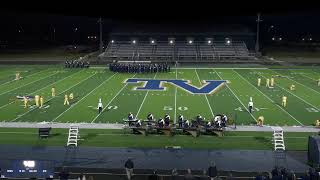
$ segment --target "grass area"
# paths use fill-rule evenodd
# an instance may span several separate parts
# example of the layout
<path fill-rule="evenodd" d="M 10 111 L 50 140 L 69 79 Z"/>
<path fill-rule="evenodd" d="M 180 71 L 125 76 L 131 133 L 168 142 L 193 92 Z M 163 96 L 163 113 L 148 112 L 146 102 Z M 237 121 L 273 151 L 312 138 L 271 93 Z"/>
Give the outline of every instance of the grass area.
<path fill-rule="evenodd" d="M 170 137 L 162 135 L 158 136 L 156 135 L 144 136 L 140 135 L 124 134 L 124 130 L 90 129 L 80 129 L 80 135 L 83 140 L 79 141 L 81 147 L 89 146 L 102 147 L 120 147 L 143 148 L 163 148 L 166 146 L 180 146 L 183 148 L 206 149 L 233 149 L 272 150 L 272 132 L 226 132 L 224 137 L 206 136 L 201 136 L 197 138 L 191 137 L 192 136 L 180 135 Z M 21 145 L 44 146 L 66 146 L 68 129 L 53 129 L 51 132 L 52 136 L 47 139 L 38 139 L 38 129 L 4 128 L 0 128 L 0 144 L 14 144 Z M 313 133 L 285 133 L 286 150 L 307 150 L 308 136 L 315 134 Z"/>
<path fill-rule="evenodd" d="M 68 122 L 121 123 L 127 116 L 128 112 L 132 112 L 138 119 L 145 119 L 148 113 L 152 112 L 156 119 L 163 117 L 167 112 L 171 117 L 172 121 L 176 120 L 179 114 L 183 114 L 186 119 L 192 119 L 199 113 L 207 119 L 212 119 L 214 114 L 223 113 L 227 114 L 231 120 L 236 120 L 237 124 L 253 124 L 258 117 L 262 115 L 265 117 L 265 124 L 274 125 L 313 125 L 316 119 L 320 118 L 320 88 L 316 83 L 320 76 L 320 69 L 228 69 L 174 69 L 169 73 L 146 74 L 128 74 L 114 73 L 104 69 L 67 69 L 57 66 L 0 66 L 0 121 L 26 122 Z M 193 94 L 182 89 L 171 83 L 163 83 L 164 91 L 133 90 L 135 88 L 143 85 L 143 83 L 124 83 L 126 79 L 134 77 L 148 79 L 180 79 L 189 80 L 193 86 L 200 87 L 205 85 L 203 80 L 225 80 L 229 82 L 212 94 Z M 23 101 L 15 99 L 17 95 L 40 95 L 44 97 L 45 104 L 43 108 L 34 107 L 34 101 L 30 102 L 29 108 L 23 108 Z M 266 78 L 270 78 L 275 75 L 280 75 L 284 77 L 275 77 L 275 87 L 271 89 L 265 87 Z M 75 98 L 70 100 L 71 106 L 63 106 L 64 95 L 74 93 Z M 252 115 L 247 112 L 247 105 L 251 96 L 254 102 L 254 111 Z M 97 104 L 100 97 L 105 108 L 101 114 L 97 113 Z M 288 97 L 288 107 L 281 107 L 281 98 L 284 95 Z M 16 71 L 20 71 L 23 79 L 14 81 Z M 56 87 L 57 96 L 51 97 L 51 87 Z M 297 87 L 295 91 L 288 90 L 291 83 Z M 262 78 L 262 84 L 258 88 L 257 83 L 258 78 Z"/>

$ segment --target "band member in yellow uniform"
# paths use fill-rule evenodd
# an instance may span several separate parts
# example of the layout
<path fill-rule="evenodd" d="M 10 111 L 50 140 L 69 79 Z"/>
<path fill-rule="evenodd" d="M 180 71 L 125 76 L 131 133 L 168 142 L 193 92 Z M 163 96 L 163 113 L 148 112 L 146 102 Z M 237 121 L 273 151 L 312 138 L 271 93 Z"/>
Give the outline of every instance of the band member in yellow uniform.
<path fill-rule="evenodd" d="M 266 79 L 266 87 L 270 87 L 270 79 Z"/>
<path fill-rule="evenodd" d="M 56 94 L 55 87 L 52 87 L 51 92 L 52 93 L 52 97 L 55 97 Z"/>
<path fill-rule="evenodd" d="M 39 105 L 40 96 L 39 95 L 35 95 L 35 103 L 38 108 L 40 104 Z"/>
<path fill-rule="evenodd" d="M 71 101 L 74 97 L 73 93 L 70 93 L 69 98 Z"/>
<path fill-rule="evenodd" d="M 64 105 L 69 105 L 68 96 L 69 95 L 65 94 L 64 101 Z"/>
<path fill-rule="evenodd" d="M 270 84 L 272 88 L 274 85 L 274 78 L 271 78 L 271 81 Z"/>
<path fill-rule="evenodd" d="M 24 101 L 24 108 L 27 108 L 28 106 L 28 99 L 25 95 L 23 99 Z"/>
<path fill-rule="evenodd" d="M 40 96 L 40 108 L 44 107 L 43 106 L 44 101 L 43 96 Z"/>
<path fill-rule="evenodd" d="M 295 85 L 293 83 L 290 87 L 290 90 L 293 91 L 295 90 Z"/>
<path fill-rule="evenodd" d="M 258 88 L 261 84 L 261 78 L 258 78 Z"/>
<path fill-rule="evenodd" d="M 285 107 L 286 107 L 287 103 L 287 98 L 288 97 L 284 96 L 282 98 L 282 106 Z"/>
<path fill-rule="evenodd" d="M 258 127 L 259 126 L 263 126 L 264 122 L 264 117 L 263 116 L 259 116 L 257 122 Z"/>
<path fill-rule="evenodd" d="M 19 80 L 20 78 L 20 73 L 18 71 L 16 74 L 15 80 Z"/>

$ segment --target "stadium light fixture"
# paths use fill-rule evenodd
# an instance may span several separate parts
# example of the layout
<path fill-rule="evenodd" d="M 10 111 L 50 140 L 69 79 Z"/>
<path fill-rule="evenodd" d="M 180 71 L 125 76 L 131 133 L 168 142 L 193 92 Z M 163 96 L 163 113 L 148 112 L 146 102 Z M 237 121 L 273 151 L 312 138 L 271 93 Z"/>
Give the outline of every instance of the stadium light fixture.
<path fill-rule="evenodd" d="M 275 39 L 273 36 L 272 40 L 274 41 Z"/>
<path fill-rule="evenodd" d="M 189 44 L 192 44 L 194 42 L 191 40 L 189 40 Z"/>
<path fill-rule="evenodd" d="M 280 36 L 279 40 L 281 41 L 282 39 Z"/>
<path fill-rule="evenodd" d="M 154 44 L 156 42 L 153 40 L 151 40 L 151 44 Z"/>
<path fill-rule="evenodd" d="M 302 38 L 302 41 L 305 41 L 305 38 Z"/>
<path fill-rule="evenodd" d="M 230 44 L 230 40 L 227 40 L 227 44 Z"/>
<path fill-rule="evenodd" d="M 173 44 L 173 40 L 169 40 L 171 41 L 168 43 Z"/>
<path fill-rule="evenodd" d="M 211 40 L 208 40 L 208 44 L 211 44 Z"/>
<path fill-rule="evenodd" d="M 136 44 L 136 40 L 133 40 L 132 43 L 135 44 Z"/>
<path fill-rule="evenodd" d="M 312 41 L 312 38 L 309 38 L 310 41 Z"/>
<path fill-rule="evenodd" d="M 114 43 L 114 40 L 111 40 L 111 43 Z"/>

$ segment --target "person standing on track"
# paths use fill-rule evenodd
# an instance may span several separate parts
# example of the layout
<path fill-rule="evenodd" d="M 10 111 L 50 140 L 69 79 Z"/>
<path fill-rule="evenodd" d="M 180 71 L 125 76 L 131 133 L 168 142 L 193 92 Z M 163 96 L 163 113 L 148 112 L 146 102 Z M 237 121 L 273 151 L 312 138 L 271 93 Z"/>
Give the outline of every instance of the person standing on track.
<path fill-rule="evenodd" d="M 261 83 L 261 78 L 258 78 L 258 87 L 260 87 Z"/>

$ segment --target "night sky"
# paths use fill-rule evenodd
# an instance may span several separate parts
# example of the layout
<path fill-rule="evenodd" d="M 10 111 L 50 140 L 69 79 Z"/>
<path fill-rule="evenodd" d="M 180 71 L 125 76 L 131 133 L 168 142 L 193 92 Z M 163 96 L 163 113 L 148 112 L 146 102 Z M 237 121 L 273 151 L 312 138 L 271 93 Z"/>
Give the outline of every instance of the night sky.
<path fill-rule="evenodd" d="M 66 41 L 71 42 L 76 38 L 85 40 L 88 35 L 93 35 L 98 36 L 99 29 L 97 21 L 100 16 L 104 21 L 104 34 L 110 32 L 114 27 L 123 26 L 134 26 L 138 24 L 142 27 L 156 24 L 166 28 L 176 29 L 174 27 L 203 27 L 205 32 L 205 27 L 224 26 L 231 24 L 239 24 L 249 28 L 252 32 L 256 32 L 256 25 L 255 21 L 257 12 L 261 12 L 261 32 L 263 37 L 280 36 L 289 41 L 294 41 L 303 37 L 312 35 L 314 41 L 320 41 L 320 12 L 318 6 L 305 1 L 303 2 L 293 2 L 282 4 L 276 1 L 258 1 L 254 2 L 238 1 L 200 1 L 186 1 L 107 1 L 104 3 L 92 1 L 78 1 L 63 3 L 59 1 L 51 4 L 47 1 L 48 4 L 42 4 L 29 2 L 23 2 L 18 6 L 14 5 L 0 6 L 0 20 L 1 24 L 0 35 L 0 40 L 4 40 L 15 41 L 23 39 L 27 39 L 39 41 L 52 40 L 55 32 L 55 39 L 59 41 Z"/>

